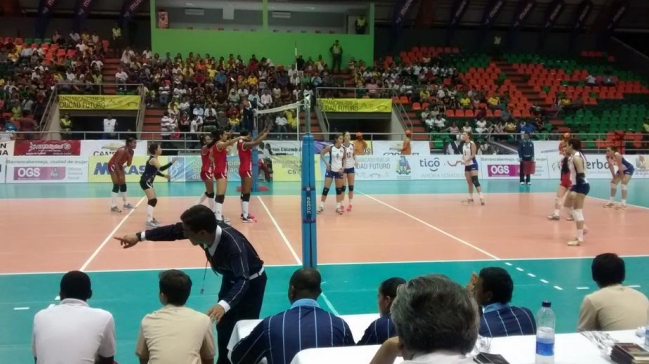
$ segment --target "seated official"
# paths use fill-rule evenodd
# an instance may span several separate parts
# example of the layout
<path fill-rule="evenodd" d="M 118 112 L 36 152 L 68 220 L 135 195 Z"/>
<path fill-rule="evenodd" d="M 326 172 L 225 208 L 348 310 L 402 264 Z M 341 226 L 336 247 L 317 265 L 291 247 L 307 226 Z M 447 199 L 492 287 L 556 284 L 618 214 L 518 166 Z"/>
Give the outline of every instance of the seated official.
<path fill-rule="evenodd" d="M 578 325 L 578 331 L 601 331 L 632 330 L 647 324 L 649 307 L 649 301 L 644 294 L 632 288 L 621 285 L 625 279 L 625 262 L 615 254 L 607 253 L 596 256 L 592 263 L 592 278 L 601 289 L 586 296 L 582 303 Z"/>
<path fill-rule="evenodd" d="M 280 313 L 266 318 L 254 328 L 250 335 L 240 341 L 232 350 L 230 354 L 230 359 L 233 364 L 251 364 L 258 363 L 264 358 L 268 359 L 268 364 L 289 364 L 299 351 L 311 348 L 322 348 L 355 345 L 352 334 L 347 322 L 318 307 L 317 299 L 321 293 L 321 276 L 317 270 L 310 268 L 303 268 L 296 271 L 290 279 L 288 296 L 292 306 L 289 310 Z"/>
<path fill-rule="evenodd" d="M 168 270 L 159 274 L 159 299 L 164 307 L 150 314 L 146 315 L 142 321 L 136 347 L 136 354 L 139 358 L 141 364 L 206 364 L 214 362 L 215 346 L 210 317 L 205 314 L 194 310 L 185 306 L 191 292 L 192 284 L 190 277 L 180 270 Z"/>
<path fill-rule="evenodd" d="M 105 310 L 89 307 L 86 301 L 92 297 L 91 281 L 86 273 L 78 271 L 71 271 L 64 275 L 60 283 L 60 304 L 41 310 L 35 315 L 33 325 L 33 340 L 32 345 L 33 355 L 37 364 L 46 363 L 103 364 L 113 364 L 116 350 L 115 325 L 112 314 Z"/>
<path fill-rule="evenodd" d="M 396 336 L 396 331 L 390 315 L 390 308 L 396 297 L 398 287 L 402 284 L 407 283 L 404 279 L 396 277 L 383 281 L 379 287 L 378 294 L 378 306 L 381 317 L 373 322 L 366 330 L 358 345 L 374 345 L 381 344 L 389 338 Z"/>
<path fill-rule="evenodd" d="M 480 324 L 479 335 L 486 337 L 500 337 L 505 336 L 528 335 L 536 334 L 536 325 L 534 316 L 528 308 L 512 306 L 510 304 L 512 298 L 514 286 L 512 278 L 505 269 L 498 267 L 489 267 L 481 270 L 479 275 L 473 275 L 469 285 L 468 290 L 473 293 L 477 302 L 482 308 L 482 312 Z"/>
<path fill-rule="evenodd" d="M 474 349 L 478 336 L 478 328 L 479 322 L 477 305 L 469 293 L 456 283 L 442 275 L 427 275 L 412 279 L 397 289 L 397 295 L 391 308 L 392 319 L 399 335 L 385 341 L 375 355 L 370 364 L 393 364 L 398 356 L 402 356 L 405 364 L 469 364 L 474 363 L 472 359 L 465 356 Z"/>

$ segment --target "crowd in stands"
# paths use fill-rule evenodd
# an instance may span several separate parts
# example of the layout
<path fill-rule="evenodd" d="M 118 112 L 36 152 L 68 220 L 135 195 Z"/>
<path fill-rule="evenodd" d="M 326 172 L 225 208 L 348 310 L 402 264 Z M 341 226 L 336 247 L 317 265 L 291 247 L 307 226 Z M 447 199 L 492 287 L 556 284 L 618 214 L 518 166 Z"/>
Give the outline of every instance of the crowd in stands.
<path fill-rule="evenodd" d="M 503 337 L 536 334 L 535 316 L 529 308 L 512 305 L 514 282 L 507 270 L 499 267 L 487 267 L 470 277 L 465 288 L 441 275 L 428 275 L 407 281 L 397 277 L 382 282 L 378 289 L 378 310 L 381 316 L 367 328 L 362 338 L 354 338 L 346 321 L 320 308 L 317 301 L 322 291 L 320 272 L 310 268 L 298 269 L 289 281 L 289 309 L 261 320 L 248 337 L 242 339 L 230 352 L 231 363 L 257 363 L 264 357 L 271 364 L 288 364 L 299 351 L 309 348 L 360 345 L 381 345 L 373 362 L 388 362 L 389 356 L 399 354 L 410 360 L 415 352 L 423 358 L 430 355 L 462 358 L 473 351 L 478 337 Z M 80 362 L 82 357 L 99 357 L 99 363 L 113 363 L 116 352 L 115 344 L 116 336 L 113 316 L 109 312 L 87 306 L 92 292 L 89 278 L 84 272 L 72 271 L 63 276 L 60 287 L 61 304 L 40 311 L 34 318 L 33 347 L 35 358 L 50 362 Z M 145 317 L 142 321 L 135 354 L 144 362 L 167 358 L 165 362 L 192 362 L 213 363 L 215 354 L 214 339 L 209 317 L 186 306 L 192 287 L 191 278 L 181 271 L 172 270 L 161 273 L 159 277 L 160 301 L 163 307 Z M 579 331 L 599 331 L 633 330 L 646 324 L 649 301 L 645 295 L 623 284 L 625 277 L 625 262 L 615 254 L 607 253 L 595 257 L 592 263 L 592 279 L 600 289 L 584 297 L 575 329 Z M 399 342 L 405 346 L 405 352 L 393 351 Z M 448 363 L 464 363 L 460 360 Z"/>

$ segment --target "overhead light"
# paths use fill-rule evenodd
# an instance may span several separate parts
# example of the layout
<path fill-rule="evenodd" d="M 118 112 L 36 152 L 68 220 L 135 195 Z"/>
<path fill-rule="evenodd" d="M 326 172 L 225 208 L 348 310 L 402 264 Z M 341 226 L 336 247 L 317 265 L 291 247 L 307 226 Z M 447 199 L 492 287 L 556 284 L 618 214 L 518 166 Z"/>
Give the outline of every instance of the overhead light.
<path fill-rule="evenodd" d="M 192 3 L 186 3 L 186 6 L 194 6 L 194 4 Z"/>

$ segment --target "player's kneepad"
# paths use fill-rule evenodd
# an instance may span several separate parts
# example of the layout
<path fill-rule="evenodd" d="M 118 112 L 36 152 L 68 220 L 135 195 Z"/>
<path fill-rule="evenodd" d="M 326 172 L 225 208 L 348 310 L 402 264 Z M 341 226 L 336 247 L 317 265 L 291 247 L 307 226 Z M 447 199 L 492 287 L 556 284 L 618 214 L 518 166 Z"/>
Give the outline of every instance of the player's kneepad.
<path fill-rule="evenodd" d="M 472 182 L 475 187 L 480 187 L 479 179 L 478 176 L 472 176 L 471 178 Z"/>
<path fill-rule="evenodd" d="M 346 190 L 346 186 L 345 186 L 341 187 L 342 194 L 343 192 L 344 194 Z"/>
<path fill-rule="evenodd" d="M 354 185 L 350 185 L 349 187 L 349 191 L 352 192 L 354 191 Z"/>
<path fill-rule="evenodd" d="M 127 186 L 126 184 L 122 184 L 120 187 L 120 191 L 123 192 L 127 192 Z"/>
<path fill-rule="evenodd" d="M 627 191 L 628 187 L 626 184 L 622 184 L 621 189 L 623 191 Z"/>
<path fill-rule="evenodd" d="M 341 195 L 343 192 L 343 188 L 338 188 L 338 187 L 334 190 L 336 190 L 336 195 Z"/>
<path fill-rule="evenodd" d="M 584 221 L 583 209 L 575 209 L 573 212 L 573 217 L 575 221 Z"/>
<path fill-rule="evenodd" d="M 114 193 L 118 193 L 120 189 L 120 186 L 117 184 L 113 184 L 113 187 L 112 192 Z"/>
<path fill-rule="evenodd" d="M 225 199 L 225 195 L 216 195 L 215 202 L 216 200 L 216 204 L 217 203 L 223 204 Z"/>
<path fill-rule="evenodd" d="M 249 202 L 250 198 L 251 195 L 249 194 L 242 194 L 241 199 L 242 197 L 242 201 L 247 202 Z"/>
<path fill-rule="evenodd" d="M 207 198 L 214 199 L 215 197 L 215 193 L 208 193 L 206 192 L 205 194 Z"/>
<path fill-rule="evenodd" d="M 157 205 L 157 198 L 153 198 L 148 201 L 148 205 L 154 207 Z"/>
<path fill-rule="evenodd" d="M 611 183 L 610 185 L 611 189 L 615 189 L 617 188 L 617 184 L 615 183 Z"/>
<path fill-rule="evenodd" d="M 327 196 L 329 192 L 330 189 L 325 187 L 326 188 L 323 188 L 322 194 L 323 196 Z"/>

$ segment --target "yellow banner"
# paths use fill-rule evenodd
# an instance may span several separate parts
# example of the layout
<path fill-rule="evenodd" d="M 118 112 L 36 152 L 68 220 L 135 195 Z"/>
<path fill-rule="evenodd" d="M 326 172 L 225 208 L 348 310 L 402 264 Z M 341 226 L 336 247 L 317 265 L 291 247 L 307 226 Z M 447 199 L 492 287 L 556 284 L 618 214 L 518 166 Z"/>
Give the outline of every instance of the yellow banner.
<path fill-rule="evenodd" d="M 141 96 L 133 95 L 59 95 L 59 106 L 61 110 L 138 110 L 140 106 Z"/>
<path fill-rule="evenodd" d="M 392 99 L 348 99 L 344 98 L 342 99 L 320 99 L 320 106 L 324 112 L 343 112 L 354 113 L 358 112 L 369 113 L 388 113 L 392 112 Z"/>
<path fill-rule="evenodd" d="M 111 182 L 110 173 L 108 167 L 108 161 L 110 160 L 110 156 L 89 156 L 88 171 L 89 182 Z M 134 156 L 131 167 L 125 167 L 125 172 L 126 182 L 139 182 L 141 174 L 144 172 L 145 166 L 148 160 L 149 156 Z M 168 157 L 164 156 L 159 156 L 158 160 L 161 165 L 165 165 L 169 162 Z M 155 183 L 162 182 L 166 183 L 168 179 L 160 177 L 156 177 Z M 169 173 L 166 171 L 162 173 Z"/>
<path fill-rule="evenodd" d="M 273 156 L 272 159 L 273 181 L 282 182 L 297 182 L 301 181 L 301 156 Z M 316 180 L 321 180 L 320 155 L 314 155 L 315 171 L 315 176 Z"/>

